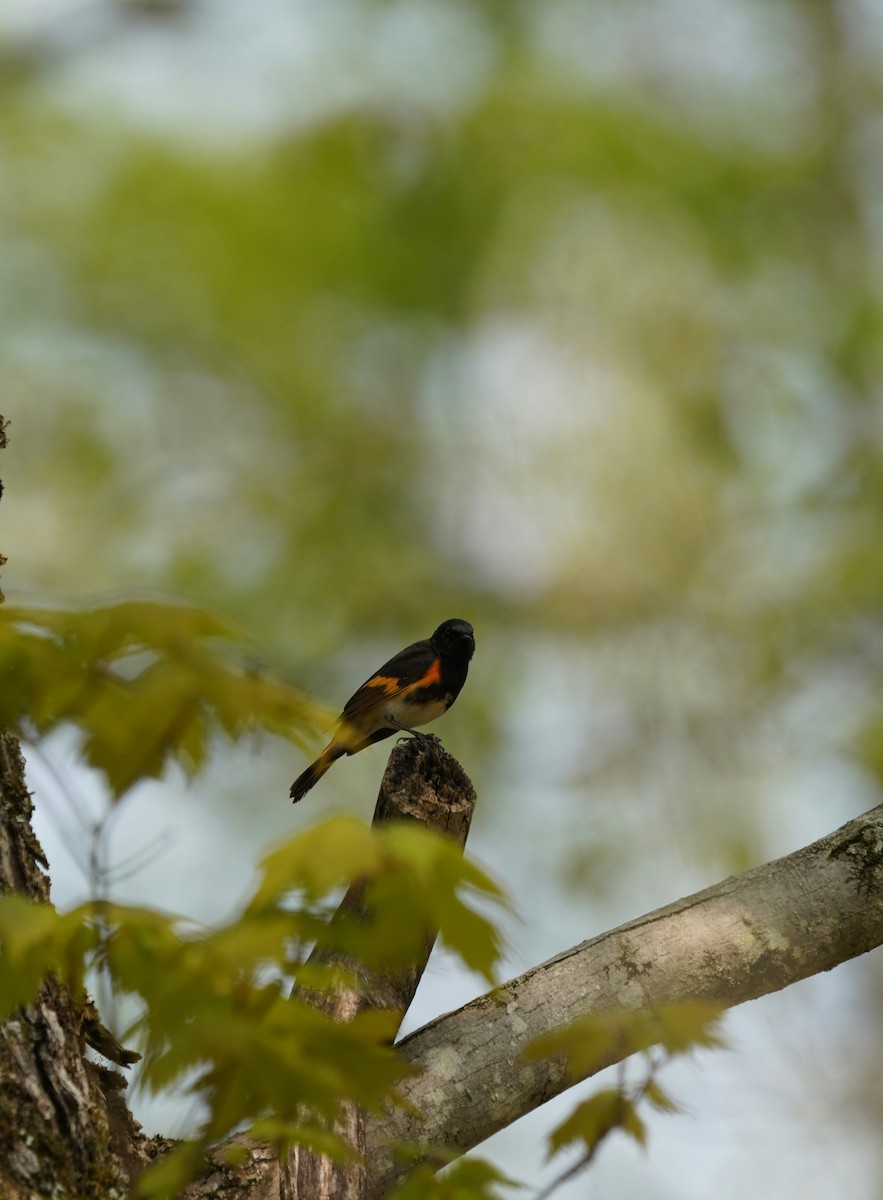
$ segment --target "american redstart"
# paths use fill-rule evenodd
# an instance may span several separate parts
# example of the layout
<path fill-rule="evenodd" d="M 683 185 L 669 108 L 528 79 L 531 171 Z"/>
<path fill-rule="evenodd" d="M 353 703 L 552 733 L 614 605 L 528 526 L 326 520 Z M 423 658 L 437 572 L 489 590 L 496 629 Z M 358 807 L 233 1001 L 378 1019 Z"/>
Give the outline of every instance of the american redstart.
<path fill-rule="evenodd" d="M 452 619 L 443 622 L 428 640 L 419 641 L 403 649 L 376 671 L 350 698 L 337 722 L 332 740 L 317 759 L 292 784 L 290 794 L 293 802 L 299 802 L 338 758 L 355 753 L 398 732 L 417 734 L 416 728 L 434 720 L 450 708 L 464 685 L 475 646 L 473 627 L 466 620 Z"/>

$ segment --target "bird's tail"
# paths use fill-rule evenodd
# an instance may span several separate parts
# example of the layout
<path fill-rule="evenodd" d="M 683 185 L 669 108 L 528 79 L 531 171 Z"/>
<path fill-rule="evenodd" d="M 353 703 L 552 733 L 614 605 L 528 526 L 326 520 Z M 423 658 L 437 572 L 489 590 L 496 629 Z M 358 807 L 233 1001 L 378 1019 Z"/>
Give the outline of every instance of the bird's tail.
<path fill-rule="evenodd" d="M 348 753 L 347 748 L 335 741 L 331 741 L 321 754 L 291 785 L 290 794 L 293 803 L 299 802 L 317 782 L 337 759 Z"/>

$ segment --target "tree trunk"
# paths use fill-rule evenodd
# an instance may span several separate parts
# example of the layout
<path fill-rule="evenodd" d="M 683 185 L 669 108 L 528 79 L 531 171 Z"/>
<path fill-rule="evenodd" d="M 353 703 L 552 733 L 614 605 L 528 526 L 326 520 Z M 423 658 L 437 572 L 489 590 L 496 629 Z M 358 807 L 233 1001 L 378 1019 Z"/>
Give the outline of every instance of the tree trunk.
<path fill-rule="evenodd" d="M 424 750 L 418 740 L 412 738 L 393 749 L 381 786 L 373 820 L 374 827 L 393 822 L 417 823 L 447 836 L 465 848 L 476 799 L 473 786 L 458 762 L 451 756 Z M 358 1159 L 343 1165 L 304 1147 L 293 1147 L 284 1172 L 286 1195 L 298 1200 L 363 1200 L 367 1190 L 365 1151 L 365 1115 L 353 1102 L 343 1102 L 335 1131 L 357 1152 Z M 414 997 L 434 943 L 434 937 L 425 943 L 421 956 L 406 969 L 390 973 L 368 971 L 350 960 L 343 963 L 358 976 L 358 988 L 329 996 L 312 996 L 310 1000 L 335 1020 L 346 1023 L 371 1006 L 396 1011 L 400 1024 Z M 349 889 L 337 914 L 361 914 L 364 890 L 358 883 Z"/>
<path fill-rule="evenodd" d="M 86 1042 L 99 1042 L 107 1051 L 122 1050 L 101 1026 L 94 1008 L 85 996 L 77 999 L 51 978 L 42 988 L 38 1002 L 22 1009 L 0 1029 L 0 1143 L 6 1151 L 0 1159 L 0 1195 L 5 1200 L 32 1200 L 36 1197 L 75 1196 L 84 1200 L 105 1200 L 115 1192 L 124 1193 L 130 1180 L 145 1163 L 144 1141 L 121 1096 L 127 1082 L 120 1073 L 85 1060 Z M 31 827 L 32 803 L 24 783 L 24 764 L 17 740 L 0 732 L 0 893 L 15 890 L 35 900 L 49 900 L 49 883 L 45 858 Z"/>

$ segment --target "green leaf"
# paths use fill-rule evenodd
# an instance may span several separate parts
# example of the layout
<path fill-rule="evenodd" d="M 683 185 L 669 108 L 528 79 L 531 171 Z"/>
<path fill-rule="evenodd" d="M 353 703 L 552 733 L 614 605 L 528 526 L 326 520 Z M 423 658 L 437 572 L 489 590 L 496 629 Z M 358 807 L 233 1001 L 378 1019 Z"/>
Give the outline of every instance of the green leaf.
<path fill-rule="evenodd" d="M 249 1138 L 272 1145 L 278 1154 L 285 1153 L 291 1146 L 300 1145 L 315 1153 L 324 1155 L 341 1165 L 359 1158 L 357 1152 L 341 1137 L 329 1129 L 316 1125 L 309 1125 L 283 1121 L 276 1117 L 266 1117 L 253 1122 L 246 1133 Z M 231 1161 L 229 1153 L 226 1158 Z"/>
<path fill-rule="evenodd" d="M 490 983 L 494 983 L 494 969 L 501 954 L 501 938 L 493 922 L 464 901 L 463 894 L 478 893 L 500 908 L 507 908 L 508 904 L 500 886 L 474 862 L 466 859 L 458 847 L 442 836 L 418 826 L 391 825 L 379 831 L 379 835 L 417 883 L 412 902 L 416 906 L 424 906 L 424 917 L 429 933 L 437 929 L 442 942 L 455 952 L 468 967 L 482 974 Z"/>
<path fill-rule="evenodd" d="M 538 1038 L 527 1047 L 524 1057 L 530 1060 L 541 1058 L 566 1057 L 570 1077 L 574 1079 L 583 1078 L 620 1059 L 655 1044 L 657 1037 L 650 1014 L 643 1011 L 590 1014 L 561 1029 Z"/>
<path fill-rule="evenodd" d="M 582 1143 L 588 1151 L 594 1150 L 603 1138 L 615 1128 L 622 1127 L 632 1108 L 628 1100 L 618 1088 L 606 1088 L 599 1091 L 578 1105 L 565 1120 L 555 1127 L 549 1136 L 549 1157 L 575 1143 Z"/>
<path fill-rule="evenodd" d="M 152 1163 L 136 1180 L 133 1190 L 134 1196 L 148 1200 L 177 1200 L 181 1192 L 197 1173 L 204 1160 L 204 1148 L 201 1143 L 193 1141 L 185 1141 L 163 1156 Z"/>
<path fill-rule="evenodd" d="M 660 1044 L 672 1055 L 686 1052 L 696 1046 L 715 1047 L 724 1045 L 715 1028 L 726 1006 L 710 1002 L 685 1002 L 651 1010 L 590 1014 L 561 1029 L 537 1039 L 524 1051 L 527 1059 L 565 1057 L 572 1079 L 581 1079 L 617 1061 Z"/>
<path fill-rule="evenodd" d="M 646 1126 L 633 1104 L 628 1104 L 621 1125 L 622 1130 L 636 1141 L 642 1148 L 646 1148 L 647 1137 Z"/>
<path fill-rule="evenodd" d="M 510 1179 L 487 1161 L 479 1158 L 465 1157 L 438 1173 L 434 1168 L 423 1166 L 418 1168 L 401 1184 L 389 1194 L 388 1200 L 500 1200 L 500 1188 L 521 1189 L 522 1185 Z"/>
<path fill-rule="evenodd" d="M 410 868 L 427 886 L 431 886 L 445 876 L 505 904 L 506 894 L 503 888 L 475 863 L 464 858 L 459 848 L 448 838 L 416 824 L 393 823 L 378 830 L 378 835 L 390 848 L 397 857 L 407 862 Z"/>
<path fill-rule="evenodd" d="M 20 895 L 13 893 L 0 897 L 0 1016 L 8 1016 L 17 1006 L 33 1002 L 43 981 L 52 971 L 76 993 L 81 989 L 85 967 L 85 957 L 95 944 L 97 935 L 89 915 L 79 911 L 64 915 L 59 915 L 52 905 L 32 902 Z"/>
<path fill-rule="evenodd" d="M 657 1081 L 650 1079 L 644 1084 L 643 1094 L 649 1103 L 659 1111 L 674 1114 L 682 1112 L 681 1106 L 670 1096 L 664 1091 Z"/>
<path fill-rule="evenodd" d="M 309 900 L 325 895 L 339 885 L 376 874 L 383 863 L 383 852 L 379 840 L 369 827 L 355 818 L 343 816 L 332 818 L 288 840 L 264 858 L 259 867 L 260 881 L 247 909 L 247 913 L 254 913 L 269 905 L 275 905 L 288 894 L 300 888 Z"/>
<path fill-rule="evenodd" d="M 697 1047 L 712 1048 L 721 1048 L 726 1044 L 718 1031 L 719 1023 L 726 1006 L 718 1002 L 689 1001 L 678 1004 L 664 1006 L 655 1011 L 654 1015 L 658 1028 L 658 1040 L 671 1056 L 678 1055 L 688 1052 Z"/>
<path fill-rule="evenodd" d="M 438 935 L 466 964 L 493 982 L 493 970 L 500 956 L 500 937 L 492 921 L 471 907 L 466 898 L 479 893 L 503 907 L 501 888 L 446 838 L 422 828 L 398 826 L 374 830 L 349 817 L 335 817 L 286 841 L 262 861 L 258 886 L 245 912 L 251 918 L 278 905 L 292 892 L 314 902 L 341 885 L 361 886 L 359 907 L 313 930 L 317 945 L 356 957 L 368 967 L 392 969 L 412 963 L 426 942 Z"/>

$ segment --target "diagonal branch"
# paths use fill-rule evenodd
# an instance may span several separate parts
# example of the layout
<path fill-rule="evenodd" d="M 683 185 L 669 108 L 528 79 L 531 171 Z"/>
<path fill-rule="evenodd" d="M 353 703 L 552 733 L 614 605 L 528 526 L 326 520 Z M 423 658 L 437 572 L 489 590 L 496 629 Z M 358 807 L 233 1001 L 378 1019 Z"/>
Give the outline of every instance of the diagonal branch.
<path fill-rule="evenodd" d="M 433 1162 L 431 1146 L 464 1153 L 576 1082 L 560 1060 L 524 1062 L 521 1054 L 534 1039 L 591 1013 L 643 1009 L 695 999 L 716 1000 L 730 1007 L 778 990 L 883 944 L 883 804 L 805 849 L 729 879 L 574 947 L 449 1015 L 444 1015 L 401 1042 L 404 1057 L 422 1073 L 406 1081 L 401 1091 L 419 1113 L 400 1108 L 367 1122 L 365 1132 L 369 1171 L 367 1196 L 377 1200 L 406 1172 L 386 1147 L 401 1140 L 423 1147 L 423 1162 Z M 582 1076 L 589 1077 L 618 1059 L 613 1051 Z"/>

